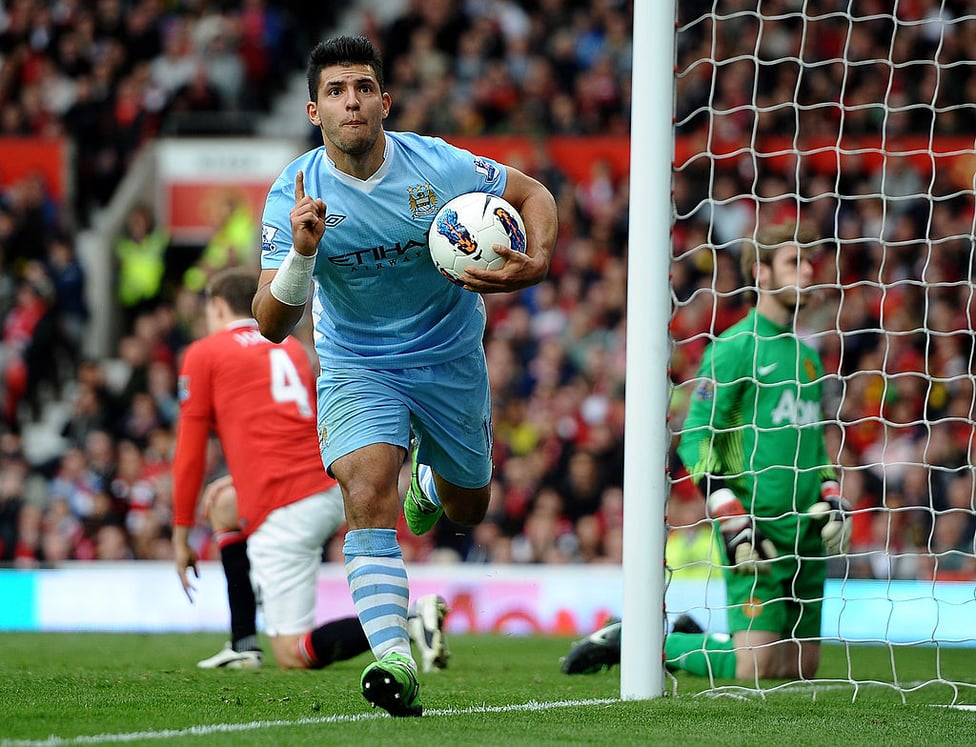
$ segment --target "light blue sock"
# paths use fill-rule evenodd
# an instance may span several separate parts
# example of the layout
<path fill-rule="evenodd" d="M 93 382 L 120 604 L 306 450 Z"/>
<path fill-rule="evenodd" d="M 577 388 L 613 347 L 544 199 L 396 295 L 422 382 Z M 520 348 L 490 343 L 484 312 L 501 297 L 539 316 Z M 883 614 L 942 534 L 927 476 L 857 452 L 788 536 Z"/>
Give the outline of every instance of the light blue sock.
<path fill-rule="evenodd" d="M 361 529 L 347 531 L 343 548 L 347 579 L 357 613 L 373 653 L 377 660 L 394 651 L 413 661 L 406 624 L 409 600 L 408 580 L 395 529 Z"/>
<path fill-rule="evenodd" d="M 417 469 L 417 476 L 419 484 L 425 497 L 434 505 L 441 507 L 442 505 L 438 496 L 431 466 L 418 464 Z"/>

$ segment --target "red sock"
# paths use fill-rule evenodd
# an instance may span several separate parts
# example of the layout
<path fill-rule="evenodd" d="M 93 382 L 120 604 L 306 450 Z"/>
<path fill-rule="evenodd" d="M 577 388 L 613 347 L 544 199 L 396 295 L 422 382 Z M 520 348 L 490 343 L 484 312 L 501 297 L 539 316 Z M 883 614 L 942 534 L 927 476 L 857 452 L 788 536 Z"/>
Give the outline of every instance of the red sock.
<path fill-rule="evenodd" d="M 297 642 L 297 650 L 300 659 L 305 662 L 306 668 L 318 668 L 319 663 L 312 644 L 311 637 L 311 630 L 300 636 Z"/>
<path fill-rule="evenodd" d="M 214 534 L 214 539 L 219 550 L 223 550 L 227 546 L 246 540 L 244 535 L 240 530 L 236 529 L 225 529 L 217 530 Z"/>

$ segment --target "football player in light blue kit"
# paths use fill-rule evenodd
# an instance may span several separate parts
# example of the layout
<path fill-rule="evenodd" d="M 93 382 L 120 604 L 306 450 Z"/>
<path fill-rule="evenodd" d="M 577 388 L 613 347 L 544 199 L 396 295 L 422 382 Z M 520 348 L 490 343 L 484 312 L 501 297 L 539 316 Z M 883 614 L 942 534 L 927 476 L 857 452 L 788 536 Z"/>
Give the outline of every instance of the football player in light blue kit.
<path fill-rule="evenodd" d="M 308 152 L 287 166 L 270 190 L 263 217 L 262 272 L 252 311 L 265 337 L 282 340 L 300 319 L 311 289 L 311 310 L 321 371 L 317 386 L 322 461 L 342 486 L 348 530 L 344 546 L 345 566 L 354 602 L 376 660 L 362 673 L 361 686 L 366 700 L 396 716 L 421 716 L 419 685 L 406 627 L 409 587 L 395 528 L 401 507 L 398 486 L 399 471 L 415 434 L 414 474 L 403 508 L 412 532 L 424 533 L 445 513 L 454 522 L 472 526 L 483 519 L 489 502 L 492 443 L 488 375 L 482 343 L 486 315 L 480 293 L 511 292 L 536 284 L 546 276 L 557 234 L 556 201 L 543 185 L 518 170 L 449 145 L 440 139 L 383 131 L 392 100 L 384 90 L 381 58 L 366 38 L 339 37 L 315 46 L 309 58 L 307 118 L 322 132 L 324 146 Z M 495 248 L 507 261 L 499 270 L 467 270 L 460 288 L 441 276 L 430 259 L 426 235 L 437 209 L 453 197 L 475 190 L 502 196 L 521 212 L 526 228 L 526 252 Z M 291 382 L 281 381 L 281 397 L 289 397 Z"/>

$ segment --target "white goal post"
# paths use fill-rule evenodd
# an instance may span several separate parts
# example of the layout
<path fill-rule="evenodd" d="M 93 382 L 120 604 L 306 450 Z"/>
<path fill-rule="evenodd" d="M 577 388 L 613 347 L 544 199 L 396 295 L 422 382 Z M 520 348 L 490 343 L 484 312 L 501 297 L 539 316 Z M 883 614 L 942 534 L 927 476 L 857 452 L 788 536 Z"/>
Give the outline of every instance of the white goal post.
<path fill-rule="evenodd" d="M 665 424 L 668 396 L 668 383 L 665 365 L 669 355 L 667 324 L 669 309 L 668 277 L 671 210 L 672 121 L 667 103 L 673 99 L 674 0 L 636 0 L 634 14 L 633 88 L 630 193 L 627 314 L 631 341 L 626 352 L 626 422 L 639 424 L 625 440 L 623 551 L 623 618 L 641 622 L 621 628 L 621 699 L 649 699 L 664 694 L 663 663 L 660 656 L 664 635 L 662 604 L 665 584 L 661 573 L 665 539 L 663 520 L 668 490 L 666 468 L 669 436 Z M 632 281 L 637 277 L 657 280 L 646 285 Z M 636 345 L 636 330 L 647 331 Z"/>
<path fill-rule="evenodd" d="M 854 537 L 850 555 L 829 560 L 821 642 L 842 651 L 843 666 L 818 673 L 818 680 L 858 692 L 873 684 L 893 690 L 903 700 L 927 686 L 946 687 L 952 702 L 976 687 L 976 678 L 951 667 L 953 649 L 976 646 L 976 511 L 973 470 L 976 398 L 974 195 L 976 111 L 976 15 L 967 4 L 935 0 L 822 0 L 690 0 L 677 3 L 637 0 L 635 5 L 628 325 L 627 465 L 625 469 L 624 619 L 641 623 L 623 627 L 621 697 L 653 697 L 660 694 L 657 680 L 638 673 L 659 649 L 648 652 L 637 638 L 647 635 L 655 646 L 662 631 L 652 594 L 659 569 L 648 556 L 658 530 L 657 413 L 645 398 L 657 396 L 656 381 L 671 377 L 669 428 L 673 447 L 678 441 L 704 347 L 747 311 L 748 301 L 738 267 L 740 247 L 765 225 L 794 220 L 814 227 L 821 238 L 815 266 L 815 298 L 800 318 L 797 334 L 821 356 L 824 365 L 822 415 L 830 458 L 841 476 L 842 493 L 854 506 Z M 667 619 L 686 613 L 712 632 L 726 631 L 722 567 L 699 537 L 712 529 L 687 475 L 673 471 L 668 486 Z M 655 356 L 659 307 L 654 305 L 661 268 L 653 260 L 662 245 L 670 247 L 669 369 Z M 662 49 L 673 52 L 674 127 L 664 135 L 656 126 Z M 661 151 L 674 156 L 664 167 L 672 183 L 670 237 L 663 236 L 659 212 Z M 861 671 L 858 648 L 865 645 L 884 647 L 891 663 L 886 674 Z M 758 680 L 732 684 L 712 678 L 712 687 L 764 695 L 784 686 Z M 918 648 L 927 651 L 925 672 L 912 669 L 903 655 Z"/>

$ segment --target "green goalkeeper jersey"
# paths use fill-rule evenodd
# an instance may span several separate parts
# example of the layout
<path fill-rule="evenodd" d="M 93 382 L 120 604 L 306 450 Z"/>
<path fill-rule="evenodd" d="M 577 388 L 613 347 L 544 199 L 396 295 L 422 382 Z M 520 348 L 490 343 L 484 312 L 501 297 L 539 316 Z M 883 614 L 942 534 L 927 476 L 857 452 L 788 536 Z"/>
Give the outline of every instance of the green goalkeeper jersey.
<path fill-rule="evenodd" d="M 791 328 L 780 326 L 753 311 L 707 346 L 677 452 L 697 483 L 707 474 L 721 476 L 751 514 L 762 519 L 761 529 L 780 549 L 792 548 L 797 540 L 805 545 L 810 533 L 796 517 L 819 499 L 821 483 L 836 476 L 826 454 L 821 405 L 823 369 L 819 353 L 796 337 Z"/>

